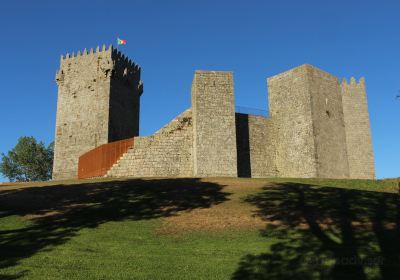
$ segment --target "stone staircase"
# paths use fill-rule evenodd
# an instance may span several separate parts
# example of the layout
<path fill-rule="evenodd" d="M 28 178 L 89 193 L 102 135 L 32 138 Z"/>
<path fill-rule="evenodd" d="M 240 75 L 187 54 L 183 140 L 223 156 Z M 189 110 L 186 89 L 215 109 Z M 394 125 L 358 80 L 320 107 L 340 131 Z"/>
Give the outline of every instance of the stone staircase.
<path fill-rule="evenodd" d="M 134 138 L 134 146 L 127 151 L 112 167 L 104 177 L 188 177 L 193 176 L 192 157 L 193 138 L 192 115 L 192 110 L 189 108 L 151 136 Z"/>

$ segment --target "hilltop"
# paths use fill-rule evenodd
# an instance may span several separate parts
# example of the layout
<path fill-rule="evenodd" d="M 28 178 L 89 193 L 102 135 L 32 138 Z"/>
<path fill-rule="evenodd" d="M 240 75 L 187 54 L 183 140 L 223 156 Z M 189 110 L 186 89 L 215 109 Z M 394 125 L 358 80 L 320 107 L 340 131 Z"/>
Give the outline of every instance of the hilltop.
<path fill-rule="evenodd" d="M 345 279 L 400 279 L 400 269 L 397 264 L 400 256 L 400 207 L 396 180 L 257 179 L 215 178 L 199 179 L 195 178 L 177 179 L 126 179 L 115 180 L 109 179 L 60 181 L 25 183 L 5 183 L 0 188 L 0 279 L 233 279 L 316 279 L 320 278 Z"/>

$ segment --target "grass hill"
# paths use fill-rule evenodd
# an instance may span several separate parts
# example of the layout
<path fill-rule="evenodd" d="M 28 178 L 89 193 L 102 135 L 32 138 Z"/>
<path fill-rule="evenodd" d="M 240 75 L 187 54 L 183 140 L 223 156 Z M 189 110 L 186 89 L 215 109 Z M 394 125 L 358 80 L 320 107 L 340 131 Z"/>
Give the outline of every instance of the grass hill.
<path fill-rule="evenodd" d="M 0 186 L 0 279 L 353 279 L 400 279 L 400 205 L 397 180 L 331 180 L 309 179 L 194 179 L 132 179 L 49 182 L 4 184 Z"/>

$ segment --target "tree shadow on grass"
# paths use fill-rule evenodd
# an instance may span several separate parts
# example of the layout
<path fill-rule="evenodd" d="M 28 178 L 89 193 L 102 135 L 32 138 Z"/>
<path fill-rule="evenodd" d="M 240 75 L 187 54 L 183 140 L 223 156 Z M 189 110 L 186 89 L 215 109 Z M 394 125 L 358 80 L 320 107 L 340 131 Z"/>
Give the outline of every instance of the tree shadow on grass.
<path fill-rule="evenodd" d="M 399 195 L 392 193 L 388 193 L 352 190 L 331 187 L 327 188 L 304 184 L 288 183 L 283 183 L 270 187 L 265 187 L 262 192 L 248 197 L 246 201 L 257 206 L 258 210 L 256 214 L 268 221 L 268 225 L 262 233 L 266 238 L 276 238 L 277 242 L 270 247 L 268 252 L 260 255 L 248 255 L 243 257 L 232 279 L 350 279 L 354 280 L 363 279 L 400 279 L 400 210 Z"/>
<path fill-rule="evenodd" d="M 27 188 L 10 191 L 0 191 L 0 219 L 12 215 L 29 216 L 33 222 L 30 226 L 16 229 L 6 230 L 0 229 L 0 269 L 15 266 L 23 259 L 32 256 L 40 250 L 47 249 L 60 245 L 71 239 L 81 228 L 94 228 L 105 222 L 127 220 L 143 220 L 171 216 L 183 211 L 188 211 L 198 208 L 205 208 L 226 201 L 229 194 L 222 191 L 223 186 L 208 182 L 202 182 L 198 179 L 167 179 L 147 180 L 134 179 L 130 180 L 94 183 L 85 183 L 74 185 L 63 185 Z M 0 275 L 1 279 L 17 279 L 19 276 L 7 275 Z"/>

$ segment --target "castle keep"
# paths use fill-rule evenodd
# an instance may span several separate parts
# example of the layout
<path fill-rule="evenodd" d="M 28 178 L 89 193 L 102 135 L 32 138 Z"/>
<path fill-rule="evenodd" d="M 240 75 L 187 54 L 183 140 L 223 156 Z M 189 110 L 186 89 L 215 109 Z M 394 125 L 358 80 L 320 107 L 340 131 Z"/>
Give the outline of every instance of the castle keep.
<path fill-rule="evenodd" d="M 84 171 L 83 162 L 88 165 L 102 157 L 107 157 L 104 151 L 112 151 L 114 156 L 108 167 L 95 174 L 107 177 L 129 176 L 134 177 L 208 177 L 216 176 L 233 177 L 267 177 L 374 178 L 375 174 L 370 127 L 364 78 L 357 83 L 353 77 L 349 83 L 345 80 L 341 82 L 335 77 L 310 65 L 303 65 L 267 79 L 270 117 L 239 113 L 235 113 L 233 72 L 195 71 L 191 90 L 192 106 L 151 136 L 138 137 L 140 100 L 143 88 L 140 78 L 140 68 L 112 46 L 61 58 L 61 64 L 56 76 L 58 87 L 55 151 L 53 179 L 77 178 L 79 169 Z M 119 154 L 113 150 L 119 142 L 114 141 L 129 139 L 134 143 L 127 149 L 119 149 Z"/>
<path fill-rule="evenodd" d="M 102 49 L 79 52 L 71 55 L 67 54 L 65 58 L 61 56 L 60 67 L 56 75 L 56 81 L 58 85 L 58 95 L 54 155 L 53 178 L 59 179 L 77 178 L 77 173 L 79 156 L 88 151 L 102 144 L 136 136 L 139 134 L 139 119 L 140 97 L 142 93 L 142 83 L 140 79 L 140 68 L 119 52 L 111 47 L 107 49 L 104 45 Z"/>

